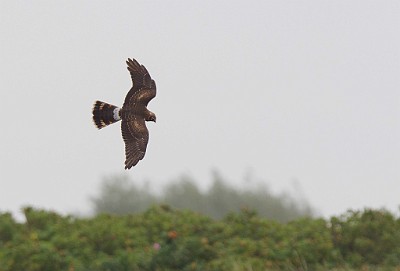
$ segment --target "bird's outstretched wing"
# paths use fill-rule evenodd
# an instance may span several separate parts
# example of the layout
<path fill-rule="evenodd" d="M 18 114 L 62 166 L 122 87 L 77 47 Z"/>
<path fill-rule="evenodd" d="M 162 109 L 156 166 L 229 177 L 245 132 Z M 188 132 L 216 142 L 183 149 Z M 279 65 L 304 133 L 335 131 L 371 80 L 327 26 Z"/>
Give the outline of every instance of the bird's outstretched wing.
<path fill-rule="evenodd" d="M 136 102 L 147 106 L 148 102 L 156 96 L 156 88 L 155 81 L 151 79 L 150 75 L 146 68 L 138 63 L 135 59 L 129 59 L 126 61 L 127 65 L 127 69 L 129 70 L 132 80 L 132 87 L 128 93 L 126 97 L 124 102 L 124 106 L 135 106 Z"/>
<path fill-rule="evenodd" d="M 125 169 L 129 169 L 137 164 L 144 156 L 146 151 L 147 145 L 149 138 L 149 134 L 147 128 L 145 124 L 145 120 L 141 118 L 134 118 L 130 120 L 122 120 L 121 126 L 122 134 L 123 139 L 125 143 L 125 152 L 126 156 L 125 165 Z"/>

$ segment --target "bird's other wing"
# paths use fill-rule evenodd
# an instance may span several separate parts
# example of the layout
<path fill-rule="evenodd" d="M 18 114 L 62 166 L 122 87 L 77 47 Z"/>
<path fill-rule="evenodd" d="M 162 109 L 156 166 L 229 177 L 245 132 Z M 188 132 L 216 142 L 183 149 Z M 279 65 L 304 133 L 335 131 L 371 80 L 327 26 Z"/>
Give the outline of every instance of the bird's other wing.
<path fill-rule="evenodd" d="M 137 96 L 136 99 L 137 102 L 146 106 L 147 106 L 151 99 L 152 100 L 156 95 L 156 85 L 154 80 L 152 80 L 151 87 L 152 88 L 143 88 L 138 91 L 135 95 Z"/>
<path fill-rule="evenodd" d="M 150 88 L 151 86 L 151 77 L 149 73 L 145 67 L 137 62 L 134 58 L 130 59 L 128 58 L 127 62 L 126 60 L 127 68 L 130 73 L 132 80 L 132 85 L 138 89 L 144 86 Z"/>
<path fill-rule="evenodd" d="M 130 120 L 122 120 L 121 126 L 122 134 L 123 139 L 125 143 L 125 152 L 126 156 L 125 165 L 125 169 L 129 169 L 137 164 L 144 156 L 146 151 L 147 145 L 149 138 L 149 134 L 147 128 L 145 124 L 145 120 L 141 118 L 134 118 Z"/>
<path fill-rule="evenodd" d="M 150 75 L 146 68 L 138 63 L 135 59 L 129 59 L 126 61 L 127 65 L 127 69 L 129 70 L 132 80 L 132 87 L 125 98 L 124 105 L 133 105 L 138 101 L 142 103 L 147 104 L 155 96 L 156 92 L 156 88 L 154 80 L 152 80 Z M 144 91 L 146 93 L 140 93 Z"/>

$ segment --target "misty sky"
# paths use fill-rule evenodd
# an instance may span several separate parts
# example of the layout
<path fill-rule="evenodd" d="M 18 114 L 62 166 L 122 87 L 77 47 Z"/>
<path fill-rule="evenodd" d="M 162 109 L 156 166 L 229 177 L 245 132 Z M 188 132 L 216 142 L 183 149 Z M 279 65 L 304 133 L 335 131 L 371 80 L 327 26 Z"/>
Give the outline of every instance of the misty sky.
<path fill-rule="evenodd" d="M 304 197 L 325 216 L 342 213 L 349 208 L 382 207 L 397 211 L 400 201 L 400 1 L 280 1 L 161 1 L 0 1 L 0 95 L 2 118 L 0 138 L 0 210 L 18 212 L 22 206 L 29 205 L 64 212 L 88 212 L 90 208 L 88 197 L 97 193 L 101 179 L 106 176 L 128 174 L 139 186 L 149 180 L 155 186 L 161 186 L 184 174 L 191 176 L 205 187 L 211 183 L 211 170 L 216 169 L 233 185 L 243 185 L 243 179 L 250 174 L 254 179 L 264 182 L 274 191 L 295 190 L 293 183 L 299 183 Z M 97 99 L 121 106 L 131 83 L 124 61 L 132 56 L 145 65 L 157 83 L 157 96 L 149 105 L 149 109 L 157 114 L 157 124 L 149 123 L 150 139 L 145 159 L 130 171 L 124 171 L 124 149 L 119 123 L 98 131 L 91 121 L 91 105 Z"/>

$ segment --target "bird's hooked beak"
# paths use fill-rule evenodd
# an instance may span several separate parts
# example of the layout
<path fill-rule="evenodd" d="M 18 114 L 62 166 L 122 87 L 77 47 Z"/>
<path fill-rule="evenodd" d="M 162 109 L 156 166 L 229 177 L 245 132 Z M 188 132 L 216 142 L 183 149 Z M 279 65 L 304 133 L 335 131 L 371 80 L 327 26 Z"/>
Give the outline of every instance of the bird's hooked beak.
<path fill-rule="evenodd" d="M 149 115 L 144 119 L 147 121 L 157 122 L 156 121 L 156 116 L 153 112 L 149 112 Z"/>

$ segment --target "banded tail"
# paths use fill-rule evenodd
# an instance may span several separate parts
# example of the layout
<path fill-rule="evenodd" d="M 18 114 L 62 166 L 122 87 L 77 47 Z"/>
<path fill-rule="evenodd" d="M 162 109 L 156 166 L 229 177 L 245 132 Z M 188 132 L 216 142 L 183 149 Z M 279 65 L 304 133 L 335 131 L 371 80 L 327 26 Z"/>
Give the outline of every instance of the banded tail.
<path fill-rule="evenodd" d="M 119 108 L 115 106 L 104 102 L 98 101 L 96 101 L 93 107 L 93 120 L 97 128 L 100 129 L 105 127 L 120 120 L 121 120 L 120 113 L 120 108 Z"/>

